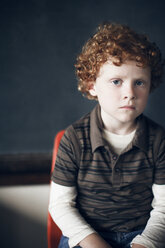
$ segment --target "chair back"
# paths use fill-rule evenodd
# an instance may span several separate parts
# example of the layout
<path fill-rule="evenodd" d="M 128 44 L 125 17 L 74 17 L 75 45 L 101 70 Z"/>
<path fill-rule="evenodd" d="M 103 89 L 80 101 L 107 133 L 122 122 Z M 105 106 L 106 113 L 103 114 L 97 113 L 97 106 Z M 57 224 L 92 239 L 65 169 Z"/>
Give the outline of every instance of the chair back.
<path fill-rule="evenodd" d="M 47 227 L 47 234 L 48 244 L 48 248 L 57 248 L 60 241 L 60 240 L 62 233 L 58 226 L 56 225 L 51 216 L 48 210 Z M 64 133 L 64 130 L 58 132 L 54 140 L 54 143 L 52 157 L 51 173 L 51 175 L 54 169 L 56 158 L 60 141 Z"/>

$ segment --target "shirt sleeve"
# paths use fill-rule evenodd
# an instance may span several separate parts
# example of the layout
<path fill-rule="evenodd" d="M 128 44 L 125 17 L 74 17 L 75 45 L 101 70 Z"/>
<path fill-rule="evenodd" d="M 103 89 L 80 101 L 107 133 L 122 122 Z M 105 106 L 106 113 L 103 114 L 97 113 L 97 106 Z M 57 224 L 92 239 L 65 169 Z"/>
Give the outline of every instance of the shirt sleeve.
<path fill-rule="evenodd" d="M 68 127 L 70 128 L 67 128 L 60 142 L 56 159 L 55 167 L 52 176 L 52 181 L 58 184 L 65 186 L 71 187 L 76 185 L 77 183 L 77 176 L 79 168 L 80 152 L 80 145 L 75 132 L 72 126 Z"/>
<path fill-rule="evenodd" d="M 51 183 L 50 198 L 49 207 L 49 211 L 53 219 L 62 231 L 63 235 L 69 238 L 69 245 L 70 247 L 74 247 L 76 245 L 87 236 L 95 232 L 86 222 L 79 213 L 78 209 L 74 206 L 76 205 L 75 200 L 77 195 L 76 188 L 74 187 L 70 187 L 59 185 L 53 182 Z"/>
<path fill-rule="evenodd" d="M 165 132 L 163 132 L 161 137 L 160 140 L 159 138 L 160 142 L 159 144 L 155 143 L 156 145 L 156 147 L 153 147 L 153 150 L 157 150 L 156 155 L 154 151 L 155 162 L 153 163 L 155 163 L 154 172 L 154 181 L 153 183 L 160 185 L 164 185 L 165 183 Z"/>
<path fill-rule="evenodd" d="M 133 243 L 142 245 L 148 248 L 164 248 L 165 244 L 165 185 L 160 185 L 154 184 L 152 188 L 154 197 L 152 204 L 153 209 L 151 212 L 151 214 L 146 226 L 142 234 L 135 237 L 130 245 L 134 244 Z"/>

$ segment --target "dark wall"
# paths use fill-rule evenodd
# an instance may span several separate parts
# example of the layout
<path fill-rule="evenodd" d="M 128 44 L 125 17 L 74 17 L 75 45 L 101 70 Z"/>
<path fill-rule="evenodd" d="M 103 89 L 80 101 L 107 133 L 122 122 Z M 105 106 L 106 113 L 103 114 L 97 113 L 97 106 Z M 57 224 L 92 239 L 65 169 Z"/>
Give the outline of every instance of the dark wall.
<path fill-rule="evenodd" d="M 114 22 L 121 22 L 129 25 L 139 31 L 149 34 L 150 38 L 158 44 L 165 56 L 165 13 L 164 15 L 165 6 L 164 1 L 130 0 L 65 0 L 61 1 L 49 0 L 18 0 L 1 0 L 0 5 L 0 114 L 0 153 L 27 152 L 44 152 L 51 151 L 54 136 L 58 130 L 63 129 L 91 109 L 95 103 L 83 98 L 77 90 L 77 84 L 74 72 L 74 65 L 76 57 L 84 43 L 95 30 L 98 24 L 105 20 L 110 20 Z M 160 89 L 155 91 L 150 100 L 146 111 L 148 115 L 164 126 L 165 126 L 165 117 L 164 113 L 165 103 L 164 90 L 165 92 L 165 85 L 162 85 Z"/>

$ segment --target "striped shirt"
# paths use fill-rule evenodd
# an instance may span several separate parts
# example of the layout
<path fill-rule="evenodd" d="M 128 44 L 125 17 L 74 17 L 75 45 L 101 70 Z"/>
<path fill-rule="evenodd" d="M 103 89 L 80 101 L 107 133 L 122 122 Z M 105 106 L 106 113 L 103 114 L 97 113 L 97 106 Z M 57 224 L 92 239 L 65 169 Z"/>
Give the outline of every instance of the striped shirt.
<path fill-rule="evenodd" d="M 137 129 L 134 138 L 130 144 L 124 149 L 120 155 L 115 154 L 110 148 L 108 144 L 103 138 L 102 129 L 103 131 L 103 125 L 100 114 L 100 108 L 98 104 L 93 111 L 66 129 L 66 131 L 61 141 L 54 171 L 51 179 L 56 183 L 65 186 L 76 186 L 78 194 L 77 199 L 77 207 L 80 213 L 89 224 L 97 231 L 116 231 L 127 232 L 139 229 L 145 226 L 152 208 L 151 203 L 153 198 L 152 187 L 153 183 L 158 184 L 165 184 L 165 131 L 158 125 L 142 115 L 137 119 Z"/>

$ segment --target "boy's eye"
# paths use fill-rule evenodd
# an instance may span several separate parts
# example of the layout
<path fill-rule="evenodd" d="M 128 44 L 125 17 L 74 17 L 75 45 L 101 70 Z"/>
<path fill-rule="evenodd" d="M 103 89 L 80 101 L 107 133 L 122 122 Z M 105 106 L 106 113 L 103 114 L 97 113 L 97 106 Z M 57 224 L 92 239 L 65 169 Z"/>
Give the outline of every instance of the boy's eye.
<path fill-rule="evenodd" d="M 143 86 L 144 84 L 144 82 L 140 80 L 137 80 L 135 83 L 136 86 Z"/>
<path fill-rule="evenodd" d="M 118 86 L 119 85 L 121 84 L 121 80 L 116 79 L 112 81 L 113 84 Z"/>

